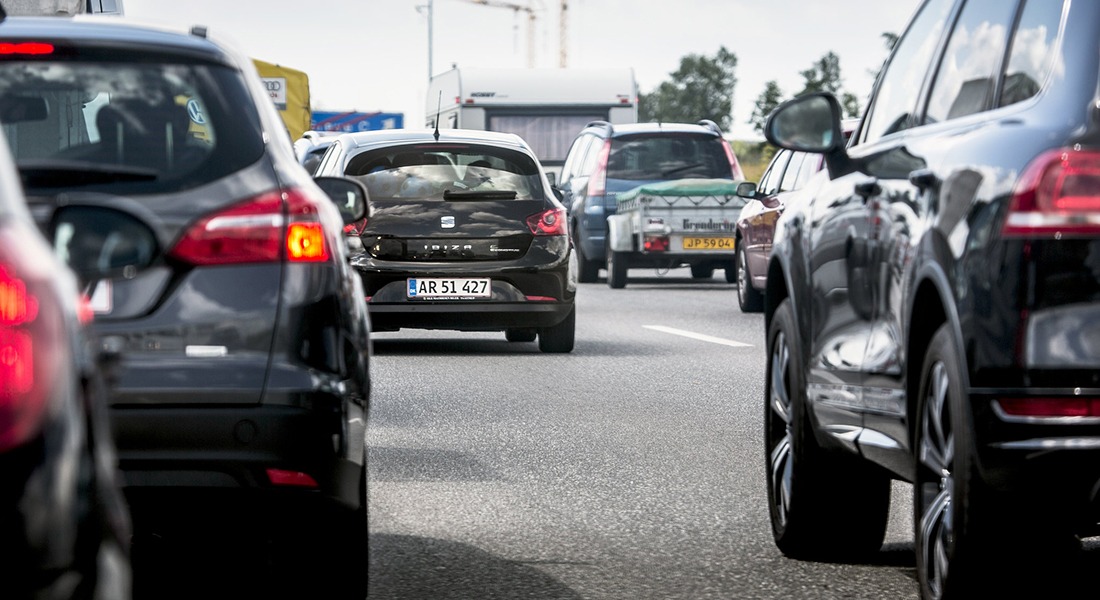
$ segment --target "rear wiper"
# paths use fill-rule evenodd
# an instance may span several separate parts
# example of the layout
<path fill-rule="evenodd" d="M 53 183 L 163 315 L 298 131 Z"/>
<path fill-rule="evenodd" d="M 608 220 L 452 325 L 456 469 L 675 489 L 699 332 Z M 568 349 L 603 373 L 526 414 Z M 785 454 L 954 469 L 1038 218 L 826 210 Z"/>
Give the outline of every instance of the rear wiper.
<path fill-rule="evenodd" d="M 470 190 L 466 191 L 456 190 L 445 190 L 443 194 L 443 199 L 456 201 L 467 200 L 511 200 L 516 198 L 517 192 L 513 190 L 486 190 L 482 191 Z"/>
<path fill-rule="evenodd" d="M 696 163 L 691 165 L 683 166 L 667 170 L 662 172 L 662 176 L 666 176 L 678 172 L 688 170 L 703 166 L 706 164 L 704 163 Z"/>
<path fill-rule="evenodd" d="M 67 160 L 35 159 L 18 161 L 17 166 L 25 187 L 57 187 L 126 181 L 151 181 L 157 179 L 159 172 L 153 169 L 123 165 Z"/>

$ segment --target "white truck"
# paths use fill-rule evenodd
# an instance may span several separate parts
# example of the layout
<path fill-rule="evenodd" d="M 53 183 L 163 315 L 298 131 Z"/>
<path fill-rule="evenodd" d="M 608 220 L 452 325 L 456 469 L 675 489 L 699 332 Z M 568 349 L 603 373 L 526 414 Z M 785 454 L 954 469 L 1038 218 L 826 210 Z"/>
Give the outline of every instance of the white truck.
<path fill-rule="evenodd" d="M 669 269 L 690 265 L 693 278 L 710 279 L 716 268 L 724 268 L 726 282 L 736 282 L 736 221 L 747 200 L 737 194 L 739 185 L 747 183 L 728 179 L 683 179 L 643 185 L 618 196 L 617 214 L 608 217 L 607 281 L 610 288 L 624 288 L 627 282 L 627 269 L 638 267 Z M 744 193 L 752 195 L 747 188 Z"/>
<path fill-rule="evenodd" d="M 525 140 L 549 172 L 559 173 L 572 142 L 590 121 L 605 121 L 615 124 L 637 123 L 637 87 L 632 68 L 601 69 L 545 69 L 455 68 L 431 78 L 426 100 L 426 127 L 434 128 L 438 119 L 440 129 L 452 128 L 494 131 L 517 134 Z"/>

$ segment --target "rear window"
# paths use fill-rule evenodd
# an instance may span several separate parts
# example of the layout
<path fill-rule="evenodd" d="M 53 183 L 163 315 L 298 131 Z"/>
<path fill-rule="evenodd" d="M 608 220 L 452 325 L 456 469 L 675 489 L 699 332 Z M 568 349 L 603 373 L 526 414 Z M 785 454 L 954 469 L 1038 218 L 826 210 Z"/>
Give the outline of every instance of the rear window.
<path fill-rule="evenodd" d="M 263 152 L 262 130 L 257 113 L 239 72 L 217 65 L 37 60 L 0 62 L 0 121 L 27 188 L 75 188 L 123 194 L 166 193 L 202 185 L 239 170 L 259 160 Z"/>
<path fill-rule="evenodd" d="M 719 137 L 702 134 L 646 134 L 617 137 L 612 139 L 607 176 L 612 179 L 633 180 L 670 180 L 690 178 L 733 178 L 730 163 Z"/>
<path fill-rule="evenodd" d="M 354 156 L 348 162 L 343 174 L 359 179 L 369 188 L 371 200 L 416 199 L 443 200 L 444 192 L 489 192 L 494 191 L 515 192 L 515 200 L 540 200 L 544 198 L 539 167 L 533 159 L 524 153 L 485 145 L 419 144 L 392 147 L 367 151 Z"/>

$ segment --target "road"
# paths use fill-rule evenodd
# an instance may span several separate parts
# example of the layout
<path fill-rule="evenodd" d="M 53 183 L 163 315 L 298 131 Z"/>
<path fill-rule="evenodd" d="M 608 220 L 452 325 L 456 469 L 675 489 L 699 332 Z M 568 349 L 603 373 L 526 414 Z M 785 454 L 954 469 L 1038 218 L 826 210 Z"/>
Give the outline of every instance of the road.
<path fill-rule="evenodd" d="M 694 283 L 685 269 L 657 279 L 652 271 L 634 269 L 628 288 L 613 291 L 603 283 L 582 285 L 577 298 L 577 344 L 570 355 L 543 355 L 534 343 L 506 343 L 502 334 L 413 331 L 375 335 L 373 377 L 375 383 L 368 441 L 370 468 L 370 595 L 372 599 L 484 599 L 869 598 L 916 599 L 909 485 L 895 483 L 887 541 L 875 564 L 854 565 L 801 562 L 783 558 L 772 541 L 765 496 L 762 438 L 762 395 L 765 364 L 763 316 L 742 314 L 736 306 L 735 289 L 720 278 Z M 714 338 L 685 337 L 682 332 Z"/>

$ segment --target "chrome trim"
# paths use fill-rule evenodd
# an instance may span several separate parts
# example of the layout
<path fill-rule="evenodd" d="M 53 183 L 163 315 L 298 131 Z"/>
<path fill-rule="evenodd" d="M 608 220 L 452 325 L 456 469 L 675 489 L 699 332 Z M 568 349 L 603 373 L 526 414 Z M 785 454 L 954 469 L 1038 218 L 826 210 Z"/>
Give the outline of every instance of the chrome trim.
<path fill-rule="evenodd" d="M 1089 437 L 1085 438 L 1038 438 L 1007 442 L 996 442 L 989 445 L 994 448 L 1010 450 L 1035 450 L 1039 451 L 1052 450 L 1100 450 L 1100 437 Z"/>
<path fill-rule="evenodd" d="M 901 448 L 897 441 L 875 430 L 864 428 L 858 438 L 857 443 L 862 446 L 869 446 L 886 449 L 896 450 Z"/>
<path fill-rule="evenodd" d="M 998 400 L 995 399 L 990 402 L 995 415 L 1004 422 L 1026 424 L 1059 425 L 1081 425 L 1100 424 L 1100 417 L 1067 416 L 1059 417 L 1046 417 L 1026 416 L 1008 415 L 1000 405 Z"/>

